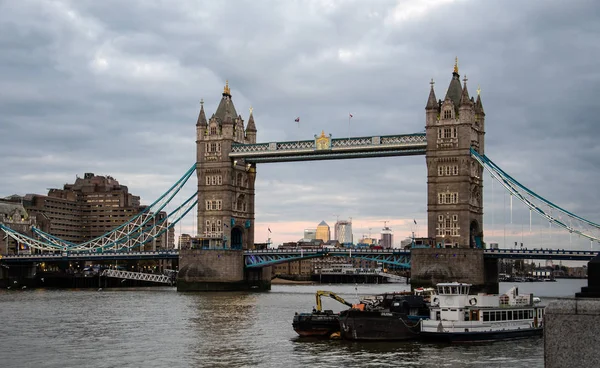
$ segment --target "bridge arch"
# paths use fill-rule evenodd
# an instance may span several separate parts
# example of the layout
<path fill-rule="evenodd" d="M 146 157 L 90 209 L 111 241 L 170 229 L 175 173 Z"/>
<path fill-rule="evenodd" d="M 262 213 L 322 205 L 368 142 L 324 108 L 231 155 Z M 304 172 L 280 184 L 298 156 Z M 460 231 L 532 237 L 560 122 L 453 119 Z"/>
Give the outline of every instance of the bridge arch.
<path fill-rule="evenodd" d="M 243 229 L 239 226 L 236 226 L 232 229 L 231 234 L 231 248 L 234 249 L 242 249 L 243 247 L 244 233 Z"/>

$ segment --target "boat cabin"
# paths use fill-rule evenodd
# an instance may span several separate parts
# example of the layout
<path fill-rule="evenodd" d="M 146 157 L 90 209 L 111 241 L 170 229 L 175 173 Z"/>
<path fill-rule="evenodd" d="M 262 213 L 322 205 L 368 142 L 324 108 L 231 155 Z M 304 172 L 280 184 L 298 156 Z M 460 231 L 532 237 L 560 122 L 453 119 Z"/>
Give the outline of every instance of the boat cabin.
<path fill-rule="evenodd" d="M 517 286 L 512 288 L 502 295 L 480 293 L 475 295 L 469 295 L 471 284 L 456 283 L 441 283 L 437 285 L 437 294 L 433 296 L 430 309 L 430 320 L 437 321 L 467 321 L 494 322 L 498 321 L 515 322 L 527 321 L 526 323 L 534 322 L 536 327 L 543 317 L 544 307 L 534 305 L 539 302 L 539 298 L 534 298 L 532 294 L 519 295 Z"/>

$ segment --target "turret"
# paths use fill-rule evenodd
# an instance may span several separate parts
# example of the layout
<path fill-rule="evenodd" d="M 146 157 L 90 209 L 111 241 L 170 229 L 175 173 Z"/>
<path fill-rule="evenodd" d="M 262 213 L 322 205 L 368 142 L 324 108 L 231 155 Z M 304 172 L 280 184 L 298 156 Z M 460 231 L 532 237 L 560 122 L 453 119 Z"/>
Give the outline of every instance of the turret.
<path fill-rule="evenodd" d="M 253 109 L 254 108 L 250 107 L 250 114 L 248 122 L 246 129 L 246 139 L 248 143 L 255 144 L 256 142 L 257 131 L 253 115 Z"/>
<path fill-rule="evenodd" d="M 462 90 L 461 98 L 459 108 L 459 114 L 461 123 L 473 123 L 474 115 L 474 102 L 470 99 L 466 84 L 467 80 L 466 74 L 463 80 L 464 84 Z"/>
<path fill-rule="evenodd" d="M 196 125 L 197 138 L 197 142 L 203 139 L 205 134 L 208 127 L 208 125 L 203 106 L 204 102 L 202 99 L 200 102 L 201 108 Z"/>
<path fill-rule="evenodd" d="M 439 115 L 439 104 L 436 98 L 434 87 L 435 82 L 432 77 L 430 84 L 431 86 L 426 108 L 426 126 L 433 126 L 437 120 Z"/>

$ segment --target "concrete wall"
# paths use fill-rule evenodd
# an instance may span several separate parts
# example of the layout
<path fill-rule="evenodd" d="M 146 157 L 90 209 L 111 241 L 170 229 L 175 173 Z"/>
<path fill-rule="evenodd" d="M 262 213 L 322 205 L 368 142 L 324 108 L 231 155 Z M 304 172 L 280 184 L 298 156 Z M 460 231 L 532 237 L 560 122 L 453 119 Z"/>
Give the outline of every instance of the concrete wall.
<path fill-rule="evenodd" d="M 460 282 L 472 284 L 472 291 L 476 292 L 481 291 L 492 293 L 496 293 L 498 288 L 497 279 L 497 268 L 496 271 L 496 281 L 492 276 L 493 270 L 486 270 L 486 263 L 484 263 L 483 249 L 453 248 L 418 248 L 411 251 L 411 287 L 428 286 L 433 286 L 438 283 L 443 282 Z M 492 262 L 487 266 L 490 268 L 497 267 L 497 262 Z M 490 275 L 486 279 L 486 274 Z"/>
<path fill-rule="evenodd" d="M 570 298 L 551 302 L 545 310 L 544 323 L 544 356 L 546 368 L 579 367 L 600 367 L 600 351 L 597 344 L 600 324 L 600 299 L 580 298 Z"/>

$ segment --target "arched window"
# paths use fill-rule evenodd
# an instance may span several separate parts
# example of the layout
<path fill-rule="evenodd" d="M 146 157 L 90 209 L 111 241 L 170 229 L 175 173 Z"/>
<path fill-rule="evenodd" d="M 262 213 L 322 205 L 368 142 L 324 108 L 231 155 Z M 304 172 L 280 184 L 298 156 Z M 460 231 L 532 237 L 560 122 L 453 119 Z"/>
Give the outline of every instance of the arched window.
<path fill-rule="evenodd" d="M 238 211 L 245 211 L 245 197 L 243 194 L 239 196 L 236 202 L 236 207 Z"/>

